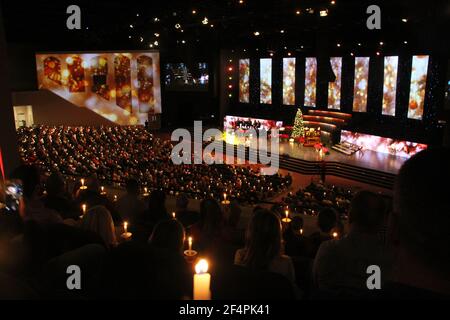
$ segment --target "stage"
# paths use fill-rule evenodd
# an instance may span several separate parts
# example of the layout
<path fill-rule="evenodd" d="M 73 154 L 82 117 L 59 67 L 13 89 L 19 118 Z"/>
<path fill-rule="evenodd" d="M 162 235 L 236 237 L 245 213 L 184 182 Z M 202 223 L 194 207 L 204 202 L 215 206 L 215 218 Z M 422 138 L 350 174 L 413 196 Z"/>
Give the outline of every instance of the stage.
<path fill-rule="evenodd" d="M 329 148 L 328 147 L 330 154 L 327 156 L 323 156 L 323 160 L 327 162 L 336 162 L 350 165 L 352 166 L 366 168 L 387 173 L 396 175 L 399 171 L 401 167 L 407 159 L 402 157 L 392 155 L 368 150 L 363 150 L 358 152 L 353 155 L 349 156 Z M 314 162 L 320 161 L 319 153 L 314 148 L 308 147 L 304 147 L 300 144 L 287 142 L 280 142 L 280 155 L 292 158 Z"/>

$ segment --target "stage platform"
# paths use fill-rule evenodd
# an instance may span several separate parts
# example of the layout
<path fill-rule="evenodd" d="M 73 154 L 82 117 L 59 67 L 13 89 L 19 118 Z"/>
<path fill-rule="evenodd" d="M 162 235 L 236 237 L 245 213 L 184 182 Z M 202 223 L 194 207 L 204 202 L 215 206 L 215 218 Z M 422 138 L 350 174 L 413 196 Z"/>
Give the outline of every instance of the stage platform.
<path fill-rule="evenodd" d="M 330 148 L 330 154 L 321 158 L 315 148 L 305 147 L 297 143 L 285 142 L 280 142 L 280 168 L 290 171 L 306 175 L 313 175 L 324 176 L 331 175 L 372 185 L 386 189 L 393 190 L 396 177 L 401 167 L 407 159 L 392 155 L 366 150 L 360 151 L 350 156 L 338 152 Z M 252 150 L 246 148 L 247 158 Z M 235 145 L 235 152 L 237 155 L 237 146 Z"/>
<path fill-rule="evenodd" d="M 330 155 L 322 157 L 325 162 L 336 162 L 351 165 L 357 167 L 367 168 L 387 173 L 396 175 L 404 163 L 408 159 L 400 157 L 368 150 L 363 150 L 349 156 L 329 148 Z M 304 147 L 296 143 L 282 142 L 280 144 L 280 155 L 303 160 L 315 162 L 316 161 L 320 161 L 319 155 L 314 148 L 308 147 Z"/>

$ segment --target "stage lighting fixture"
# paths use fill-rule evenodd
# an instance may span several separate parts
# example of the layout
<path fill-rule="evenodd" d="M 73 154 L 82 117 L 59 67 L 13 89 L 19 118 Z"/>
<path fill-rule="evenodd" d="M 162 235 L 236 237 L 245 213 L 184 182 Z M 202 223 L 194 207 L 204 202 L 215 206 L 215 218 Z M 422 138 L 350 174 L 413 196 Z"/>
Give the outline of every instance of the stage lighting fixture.
<path fill-rule="evenodd" d="M 129 27 L 132 29 L 134 28 L 134 27 L 131 23 Z"/>
<path fill-rule="evenodd" d="M 155 38 L 156 37 L 159 37 L 161 35 L 158 33 L 154 33 Z"/>
<path fill-rule="evenodd" d="M 320 12 L 320 16 L 323 17 L 329 16 L 328 15 L 328 10 L 321 10 Z"/>
<path fill-rule="evenodd" d="M 159 18 L 157 17 L 156 17 L 152 20 L 155 22 L 159 22 Z"/>
<path fill-rule="evenodd" d="M 194 14 L 194 15 L 198 12 L 196 10 L 192 10 L 192 14 Z"/>
<path fill-rule="evenodd" d="M 406 23 L 408 20 L 409 19 L 404 18 L 403 17 L 402 22 Z"/>
<path fill-rule="evenodd" d="M 402 43 L 407 44 L 408 44 L 408 41 L 405 41 Z"/>
<path fill-rule="evenodd" d="M 282 33 L 286 32 L 284 30 L 280 30 L 280 33 L 284 34 Z"/>
<path fill-rule="evenodd" d="M 159 44 L 158 40 L 157 42 L 156 40 L 154 43 L 155 46 L 158 46 Z"/>
<path fill-rule="evenodd" d="M 332 0 L 331 3 L 331 5 L 335 5 L 336 1 Z"/>
<path fill-rule="evenodd" d="M 361 46 L 363 44 L 359 43 L 358 42 L 358 46 Z"/>
<path fill-rule="evenodd" d="M 254 33 L 255 36 L 259 36 L 260 34 L 260 32 L 256 31 Z"/>
<path fill-rule="evenodd" d="M 299 11 L 298 9 L 296 12 L 296 15 L 300 15 L 301 13 L 300 9 Z"/>
<path fill-rule="evenodd" d="M 338 42 L 337 47 L 341 47 L 341 44 L 339 43 Z"/>
<path fill-rule="evenodd" d="M 178 22 L 175 26 L 176 29 L 180 29 L 181 27 L 181 26 Z"/>
<path fill-rule="evenodd" d="M 379 43 L 381 47 L 382 46 L 384 45 L 384 42 L 381 42 Z"/>
<path fill-rule="evenodd" d="M 206 17 L 202 20 L 202 24 L 207 25 L 209 22 L 208 18 Z"/>

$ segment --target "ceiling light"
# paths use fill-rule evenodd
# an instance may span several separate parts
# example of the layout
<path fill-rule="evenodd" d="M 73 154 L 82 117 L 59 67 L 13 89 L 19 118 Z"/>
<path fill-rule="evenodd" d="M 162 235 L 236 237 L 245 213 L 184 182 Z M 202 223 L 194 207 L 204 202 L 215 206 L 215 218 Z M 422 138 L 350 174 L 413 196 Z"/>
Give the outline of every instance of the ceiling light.
<path fill-rule="evenodd" d="M 335 5 L 336 3 L 336 1 L 332 0 L 331 3 L 331 5 Z"/>
<path fill-rule="evenodd" d="M 341 44 L 339 43 L 338 42 L 337 47 L 341 47 Z"/>
<path fill-rule="evenodd" d="M 272 53 L 270 53 L 270 56 L 273 57 L 275 55 Z"/>
<path fill-rule="evenodd" d="M 180 29 L 181 27 L 181 26 L 178 22 L 175 26 L 176 29 Z"/>
<path fill-rule="evenodd" d="M 158 22 L 159 20 L 158 16 L 157 18 L 156 16 L 153 20 L 154 22 Z"/>
<path fill-rule="evenodd" d="M 359 43 L 358 42 L 358 46 L 361 46 L 363 44 Z"/>
<path fill-rule="evenodd" d="M 206 17 L 202 20 L 202 24 L 207 25 L 209 22 L 208 18 Z"/>
<path fill-rule="evenodd" d="M 408 41 L 405 41 L 402 43 L 407 44 L 408 44 Z"/>
<path fill-rule="evenodd" d="M 402 22 L 406 23 L 407 21 L 408 23 L 408 19 L 404 18 L 403 17 Z"/>
<path fill-rule="evenodd" d="M 243 4 L 245 2 L 243 0 L 239 0 L 239 4 Z"/>
<path fill-rule="evenodd" d="M 152 48 L 153 48 L 153 44 L 149 44 L 149 47 Z"/>
<path fill-rule="evenodd" d="M 131 23 L 129 27 L 131 28 L 135 28 L 134 27 Z"/>
<path fill-rule="evenodd" d="M 211 24 L 210 27 L 213 28 L 214 28 L 214 24 Z"/>
<path fill-rule="evenodd" d="M 143 42 L 144 40 L 144 38 L 142 37 L 140 37 L 140 42 Z"/>
<path fill-rule="evenodd" d="M 136 15 L 138 18 L 140 16 L 138 12 Z"/>
<path fill-rule="evenodd" d="M 296 15 L 300 15 L 301 13 L 300 9 L 299 11 L 298 9 L 296 12 Z"/>
<path fill-rule="evenodd" d="M 291 56 L 291 52 L 288 52 L 288 56 Z"/>
<path fill-rule="evenodd" d="M 282 33 L 286 32 L 284 30 L 280 30 L 280 33 L 284 34 Z"/>
<path fill-rule="evenodd" d="M 185 44 L 187 42 L 184 40 L 182 40 L 182 43 Z"/>
<path fill-rule="evenodd" d="M 156 37 L 159 37 L 161 35 L 158 33 L 154 33 L 155 38 Z"/>
<path fill-rule="evenodd" d="M 159 42 L 158 41 L 154 41 L 154 45 L 157 46 L 159 45 Z"/>
<path fill-rule="evenodd" d="M 381 42 L 379 43 L 381 47 L 382 46 L 384 45 L 384 42 Z"/>
<path fill-rule="evenodd" d="M 192 14 L 196 14 L 198 12 L 195 10 L 196 9 L 192 10 Z"/>
<path fill-rule="evenodd" d="M 259 31 L 255 31 L 254 34 L 255 36 L 259 36 L 260 34 L 260 32 Z"/>
<path fill-rule="evenodd" d="M 379 56 L 380 56 L 381 53 L 380 52 L 376 52 L 376 55 Z"/>
<path fill-rule="evenodd" d="M 320 12 L 320 16 L 323 17 L 329 16 L 328 15 L 328 10 L 324 9 L 326 10 L 321 10 Z"/>

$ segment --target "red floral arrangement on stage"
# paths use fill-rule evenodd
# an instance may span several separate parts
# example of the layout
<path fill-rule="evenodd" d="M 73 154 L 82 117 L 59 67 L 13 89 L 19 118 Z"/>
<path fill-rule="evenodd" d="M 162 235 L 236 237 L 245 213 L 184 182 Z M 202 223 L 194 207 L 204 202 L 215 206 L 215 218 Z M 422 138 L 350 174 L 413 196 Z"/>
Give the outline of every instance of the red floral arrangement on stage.
<path fill-rule="evenodd" d="M 330 155 L 330 153 L 329 149 L 325 147 L 322 143 L 318 143 L 314 145 L 314 147 L 318 153 L 319 152 L 322 151 L 323 155 L 328 155 L 326 156 Z"/>

